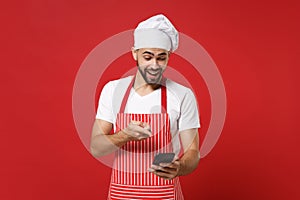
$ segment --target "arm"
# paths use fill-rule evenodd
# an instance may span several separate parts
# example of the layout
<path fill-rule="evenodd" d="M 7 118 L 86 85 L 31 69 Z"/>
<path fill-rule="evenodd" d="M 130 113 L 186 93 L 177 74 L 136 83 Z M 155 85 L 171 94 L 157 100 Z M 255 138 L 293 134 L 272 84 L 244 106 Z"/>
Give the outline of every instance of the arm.
<path fill-rule="evenodd" d="M 154 165 L 148 170 L 159 176 L 166 179 L 172 179 L 178 176 L 186 175 L 189 174 L 195 170 L 198 165 L 200 159 L 199 148 L 198 130 L 196 127 L 195 129 L 191 129 L 185 130 L 180 132 L 180 135 L 184 151 L 184 152 L 183 156 L 179 159 L 177 159 L 171 163 L 161 163 L 159 167 Z"/>
<path fill-rule="evenodd" d="M 182 157 L 181 157 L 179 161 L 180 165 L 180 170 L 178 171 L 178 175 L 186 175 L 194 171 L 197 167 L 200 159 L 199 144 L 198 129 L 190 129 L 180 132 L 180 135 L 184 151 L 184 153 Z"/>
<path fill-rule="evenodd" d="M 125 129 L 113 134 L 111 134 L 113 127 L 114 116 L 113 111 L 113 103 L 112 105 L 113 100 L 115 87 L 113 82 L 108 82 L 104 87 L 101 93 L 98 105 L 97 113 L 96 118 L 97 118 L 94 123 L 91 136 L 90 149 L 91 154 L 95 157 L 103 156 L 111 153 L 117 150 L 129 141 L 134 140 L 141 140 L 151 135 L 152 134 L 148 131 L 149 125 L 145 123 L 132 121 Z"/>
<path fill-rule="evenodd" d="M 181 113 L 180 117 L 178 121 L 179 125 L 179 130 L 181 130 L 179 133 L 183 148 L 184 152 L 182 157 L 179 159 L 177 159 L 171 163 L 161 163 L 159 167 L 154 165 L 148 170 L 165 179 L 172 179 L 177 176 L 186 175 L 194 171 L 196 168 L 200 159 L 199 146 L 198 127 L 200 127 L 199 118 L 196 99 L 194 95 L 191 90 L 187 90 L 181 104 L 180 109 Z"/>
<path fill-rule="evenodd" d="M 91 153 L 94 157 L 98 157 L 109 154 L 110 153 L 115 151 L 120 147 L 126 143 L 127 139 L 126 135 L 125 135 L 121 132 L 111 135 L 109 135 L 112 129 L 112 124 L 106 121 L 100 119 L 96 119 L 93 126 L 91 139 L 90 148 Z"/>
<path fill-rule="evenodd" d="M 132 121 L 128 126 L 128 127 L 114 134 L 110 134 L 113 125 L 109 122 L 100 119 L 96 119 L 93 126 L 91 140 L 90 148 L 91 154 L 95 157 L 100 157 L 111 153 L 115 151 L 125 144 L 129 141 L 136 140 L 142 140 L 147 138 L 151 136 L 151 132 L 149 130 L 149 125 L 145 123 L 141 122 Z"/>

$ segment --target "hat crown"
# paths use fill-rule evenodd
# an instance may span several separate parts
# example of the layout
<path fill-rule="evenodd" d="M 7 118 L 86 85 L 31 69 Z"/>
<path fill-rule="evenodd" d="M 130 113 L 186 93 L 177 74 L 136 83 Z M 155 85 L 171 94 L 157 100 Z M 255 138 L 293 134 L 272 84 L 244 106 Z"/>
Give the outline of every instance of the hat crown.
<path fill-rule="evenodd" d="M 155 45 L 159 47 L 165 47 L 163 48 L 171 51 L 175 51 L 178 47 L 178 32 L 176 29 L 167 17 L 162 14 L 158 14 L 158 15 L 153 16 L 144 21 L 140 22 L 135 30 L 135 48 L 136 44 L 140 44 L 141 47 L 140 41 L 136 41 L 137 40 L 142 40 L 140 34 L 136 34 L 136 32 L 142 31 L 146 32 L 145 30 L 153 29 L 161 32 L 166 35 L 169 39 L 169 41 L 170 45 L 167 45 L 167 41 L 160 41 L 164 36 L 153 36 L 152 40 L 153 44 L 148 47 Z M 149 38 L 149 33 L 148 33 L 144 35 L 147 36 L 149 40 L 150 39 L 147 43 L 149 46 L 149 42 L 151 42 L 151 33 Z M 158 42 L 165 43 L 163 44 L 157 45 Z"/>

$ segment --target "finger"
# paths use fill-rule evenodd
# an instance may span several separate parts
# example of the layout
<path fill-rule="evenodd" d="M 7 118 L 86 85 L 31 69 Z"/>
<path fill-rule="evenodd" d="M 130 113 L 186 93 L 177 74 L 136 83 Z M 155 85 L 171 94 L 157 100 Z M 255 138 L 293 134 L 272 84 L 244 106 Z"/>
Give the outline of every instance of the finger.
<path fill-rule="evenodd" d="M 151 168 L 155 170 L 161 170 L 163 168 L 157 165 L 152 165 Z"/>
<path fill-rule="evenodd" d="M 178 161 L 179 159 L 180 158 L 176 155 L 175 154 L 173 161 L 172 162 Z"/>
<path fill-rule="evenodd" d="M 176 171 L 179 167 L 180 166 L 178 161 L 173 162 L 175 163 L 160 163 L 159 167 L 160 166 L 166 168 L 168 168 L 174 170 L 175 169 Z"/>
<path fill-rule="evenodd" d="M 164 167 L 171 167 L 172 163 L 160 163 L 159 166 Z"/>
<path fill-rule="evenodd" d="M 140 126 L 144 128 L 149 129 L 150 127 L 150 125 L 146 122 L 132 120 L 131 123 L 131 124 Z"/>
<path fill-rule="evenodd" d="M 127 135 L 130 135 L 137 138 L 139 137 L 143 137 L 143 138 L 152 136 L 151 132 L 150 131 L 145 129 L 138 125 L 136 125 L 130 124 L 127 128 L 123 130 Z"/>
<path fill-rule="evenodd" d="M 172 174 L 176 172 L 176 168 L 163 167 L 154 165 L 153 164 L 152 169 L 153 169 L 158 172 L 161 172 L 167 174 Z"/>
<path fill-rule="evenodd" d="M 151 132 L 151 128 L 149 124 L 148 123 L 144 123 L 143 125 L 144 129 L 149 130 L 147 131 Z"/>
<path fill-rule="evenodd" d="M 174 174 L 166 173 L 162 171 L 160 171 L 154 170 L 152 173 L 164 179 L 169 180 L 173 179 L 175 176 Z"/>
<path fill-rule="evenodd" d="M 138 136 L 137 139 L 141 141 L 142 140 L 144 140 L 150 137 L 148 136 Z"/>
<path fill-rule="evenodd" d="M 143 122 L 139 121 L 132 120 L 130 123 L 133 125 L 136 125 L 141 126 Z"/>
<path fill-rule="evenodd" d="M 150 172 L 154 172 L 155 170 L 151 168 L 148 168 L 149 173 Z"/>
<path fill-rule="evenodd" d="M 169 169 L 156 165 L 152 165 L 151 168 L 157 171 L 167 172 L 168 170 Z"/>
<path fill-rule="evenodd" d="M 159 167 L 160 166 L 152 165 L 148 170 L 149 172 L 154 174 L 162 178 L 169 180 L 174 179 L 172 178 L 176 177 L 176 171 L 172 170 L 171 172 L 167 171 L 162 171 L 165 170 Z M 160 169 L 162 170 L 159 170 Z"/>
<path fill-rule="evenodd" d="M 149 137 L 153 135 L 152 134 L 150 131 L 139 126 L 137 126 L 136 128 L 135 126 L 135 131 L 142 135 L 145 135 Z"/>

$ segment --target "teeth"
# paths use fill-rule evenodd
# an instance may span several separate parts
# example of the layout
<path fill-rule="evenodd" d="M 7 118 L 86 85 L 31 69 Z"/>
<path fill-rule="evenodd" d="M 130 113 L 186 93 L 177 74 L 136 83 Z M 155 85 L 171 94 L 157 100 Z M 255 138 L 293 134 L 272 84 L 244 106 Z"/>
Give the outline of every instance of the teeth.
<path fill-rule="evenodd" d="M 154 76 L 159 74 L 160 73 L 155 73 L 147 72 L 151 75 L 155 75 Z"/>

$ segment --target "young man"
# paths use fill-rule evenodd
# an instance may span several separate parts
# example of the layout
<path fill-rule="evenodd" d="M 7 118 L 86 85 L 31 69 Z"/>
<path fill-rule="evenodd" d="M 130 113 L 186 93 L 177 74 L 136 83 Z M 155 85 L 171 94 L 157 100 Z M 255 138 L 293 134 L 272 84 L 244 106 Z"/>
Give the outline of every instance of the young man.
<path fill-rule="evenodd" d="M 171 199 L 180 200 L 184 199 L 180 186 L 178 176 L 187 175 L 196 169 L 200 158 L 199 153 L 198 130 L 200 126 L 196 100 L 191 90 L 164 77 L 163 73 L 167 66 L 171 52 L 175 51 L 178 46 L 178 32 L 169 20 L 163 15 L 156 15 L 140 23 L 134 31 L 134 46 L 132 50 L 133 57 L 137 64 L 137 71 L 135 75 L 117 80 L 111 81 L 105 85 L 101 93 L 99 104 L 91 138 L 91 152 L 96 158 L 114 152 L 115 156 L 108 199 Z M 175 153 L 175 158 L 169 162 L 153 164 L 154 156 L 159 153 Z M 110 134 L 113 128 L 114 133 Z"/>

